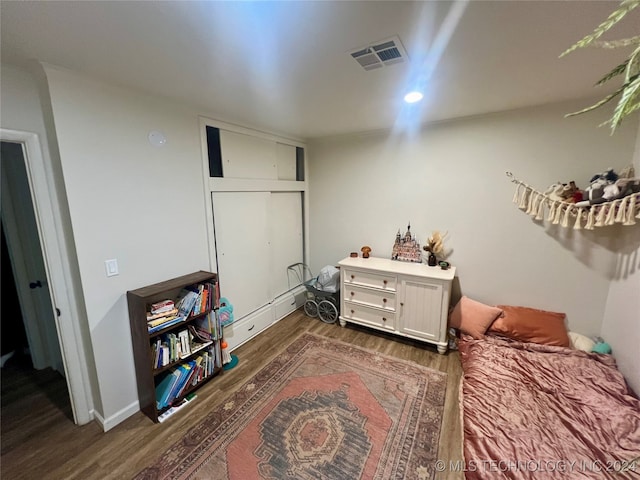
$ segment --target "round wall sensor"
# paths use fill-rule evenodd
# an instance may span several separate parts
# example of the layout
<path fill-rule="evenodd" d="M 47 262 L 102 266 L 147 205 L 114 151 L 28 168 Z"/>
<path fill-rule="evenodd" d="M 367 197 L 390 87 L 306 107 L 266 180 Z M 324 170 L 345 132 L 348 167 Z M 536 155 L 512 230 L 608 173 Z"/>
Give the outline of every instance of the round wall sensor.
<path fill-rule="evenodd" d="M 154 131 L 156 130 L 149 132 L 148 137 L 149 143 L 154 146 L 159 147 L 164 146 L 167 142 L 166 136 L 161 132 L 159 131 Z"/>

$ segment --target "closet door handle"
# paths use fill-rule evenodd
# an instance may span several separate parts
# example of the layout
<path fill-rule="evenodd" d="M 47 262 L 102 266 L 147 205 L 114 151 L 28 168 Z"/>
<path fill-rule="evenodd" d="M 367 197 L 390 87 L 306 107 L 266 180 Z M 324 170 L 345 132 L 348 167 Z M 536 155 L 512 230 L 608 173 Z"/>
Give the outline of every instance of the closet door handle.
<path fill-rule="evenodd" d="M 40 280 L 35 281 L 37 282 L 30 282 L 29 287 L 30 285 L 30 289 L 41 288 L 42 286 L 42 284 Z"/>

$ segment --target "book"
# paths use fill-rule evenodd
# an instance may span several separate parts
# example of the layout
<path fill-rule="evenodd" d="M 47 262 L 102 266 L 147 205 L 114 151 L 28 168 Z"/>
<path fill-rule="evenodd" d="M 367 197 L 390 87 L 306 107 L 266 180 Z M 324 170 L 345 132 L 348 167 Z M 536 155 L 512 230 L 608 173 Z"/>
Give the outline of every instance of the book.
<path fill-rule="evenodd" d="M 178 377 L 175 383 L 173 384 L 167 400 L 167 404 L 165 405 L 169 405 L 177 398 L 178 398 L 190 373 L 191 367 L 190 363 L 186 363 L 178 366 L 176 370 L 178 373 Z"/>
<path fill-rule="evenodd" d="M 168 315 L 159 317 L 155 319 L 148 321 L 147 322 L 148 327 L 152 328 L 162 324 L 167 323 L 173 320 L 178 317 L 177 313 L 172 315 Z"/>
<path fill-rule="evenodd" d="M 155 314 L 150 313 L 152 312 L 147 312 L 147 322 L 170 316 L 179 314 L 178 313 L 178 309 L 174 307 L 173 309 L 167 311 L 163 311 Z"/>
<path fill-rule="evenodd" d="M 190 325 L 192 333 L 194 337 L 198 341 L 205 342 L 213 340 L 214 336 L 211 330 L 209 318 L 210 314 L 208 315 L 197 319 Z"/>
<path fill-rule="evenodd" d="M 189 331 L 191 335 L 192 345 L 197 347 L 199 343 L 200 344 L 209 342 L 213 339 L 211 333 L 198 327 L 194 325 L 189 325 Z"/>
<path fill-rule="evenodd" d="M 153 326 L 148 326 L 148 332 L 150 333 L 154 333 L 158 331 L 168 327 L 179 323 L 185 321 L 186 317 L 181 315 L 174 318 L 152 327 Z"/>
<path fill-rule="evenodd" d="M 169 396 L 171 392 L 179 378 L 180 372 L 176 369 L 167 374 L 156 388 L 156 395 L 157 409 L 160 410 L 168 406 L 169 402 Z"/>
<path fill-rule="evenodd" d="M 183 365 L 185 371 L 179 382 L 178 389 L 177 388 L 176 399 L 183 395 L 186 390 L 191 386 L 189 382 L 193 375 L 196 364 L 196 362 L 192 360 L 187 363 L 188 364 Z"/>
<path fill-rule="evenodd" d="M 208 290 L 208 286 L 205 286 L 205 287 L 202 292 L 201 297 L 202 295 L 201 302 L 199 312 L 200 313 L 207 311 L 207 306 Z"/>
<path fill-rule="evenodd" d="M 181 353 L 180 357 L 185 357 L 191 353 L 190 345 L 189 330 L 185 329 L 178 333 L 178 337 L 180 348 Z"/>
<path fill-rule="evenodd" d="M 174 301 L 168 299 L 162 301 L 151 304 L 150 311 L 152 315 L 169 311 L 174 308 Z"/>
<path fill-rule="evenodd" d="M 196 300 L 193 307 L 192 312 L 193 315 L 197 315 L 201 313 L 202 299 L 203 294 L 204 290 L 204 286 L 205 285 L 202 284 L 198 285 L 198 292 Z"/>
<path fill-rule="evenodd" d="M 153 345 L 153 359 L 152 364 L 154 368 L 157 368 L 160 361 L 161 349 L 162 344 L 160 338 L 157 338 L 155 343 Z"/>
<path fill-rule="evenodd" d="M 179 314 L 188 317 L 192 312 L 198 298 L 198 293 L 194 291 L 185 289 L 181 293 L 181 297 L 179 301 L 178 306 Z"/>
<path fill-rule="evenodd" d="M 169 364 L 170 363 L 170 359 L 169 355 L 170 351 L 168 344 L 164 343 L 163 343 L 161 349 L 162 347 L 162 362 L 159 366 L 161 367 Z"/>
<path fill-rule="evenodd" d="M 183 399 L 175 405 L 173 405 L 167 410 L 158 416 L 158 421 L 161 423 L 181 409 L 185 406 L 192 402 L 198 396 L 194 393 L 188 395 Z"/>

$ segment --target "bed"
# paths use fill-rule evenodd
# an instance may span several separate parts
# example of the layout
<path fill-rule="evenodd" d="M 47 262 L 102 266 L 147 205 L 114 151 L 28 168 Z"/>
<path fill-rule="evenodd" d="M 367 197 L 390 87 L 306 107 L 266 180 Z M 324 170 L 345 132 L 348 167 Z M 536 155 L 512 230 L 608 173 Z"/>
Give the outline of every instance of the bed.
<path fill-rule="evenodd" d="M 518 479 L 593 478 L 640 479 L 640 402 L 626 384 L 611 355 L 589 353 L 564 346 L 542 344 L 508 338 L 489 329 L 488 333 L 476 337 L 462 333 L 458 342 L 463 370 L 460 399 L 461 405 L 466 479 Z"/>

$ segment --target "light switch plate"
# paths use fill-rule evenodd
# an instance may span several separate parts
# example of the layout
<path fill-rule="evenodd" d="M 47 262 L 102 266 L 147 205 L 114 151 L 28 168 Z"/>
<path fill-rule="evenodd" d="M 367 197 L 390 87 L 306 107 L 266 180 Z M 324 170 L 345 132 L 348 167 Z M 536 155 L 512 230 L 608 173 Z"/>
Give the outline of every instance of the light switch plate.
<path fill-rule="evenodd" d="M 105 264 L 106 274 L 107 277 L 114 276 L 119 274 L 117 259 L 111 259 L 109 260 L 105 260 Z"/>

